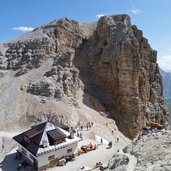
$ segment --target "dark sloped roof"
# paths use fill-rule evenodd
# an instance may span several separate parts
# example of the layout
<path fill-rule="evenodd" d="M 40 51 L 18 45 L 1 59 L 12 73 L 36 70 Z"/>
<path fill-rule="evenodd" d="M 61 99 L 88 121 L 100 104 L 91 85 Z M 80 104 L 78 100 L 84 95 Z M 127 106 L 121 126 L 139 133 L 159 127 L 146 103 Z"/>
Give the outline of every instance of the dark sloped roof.
<path fill-rule="evenodd" d="M 57 128 L 58 129 L 52 129 L 54 130 L 47 131 L 47 135 L 53 140 L 56 141 L 57 140 L 66 138 L 66 136 L 61 130 Z"/>
<path fill-rule="evenodd" d="M 47 129 L 46 131 L 46 128 L 47 121 L 38 125 L 34 126 L 30 129 L 12 138 L 15 140 L 26 149 L 35 156 L 37 155 L 39 148 L 43 148 L 42 143 L 42 138 L 45 131 L 47 135 L 47 141 L 50 143 L 48 144 L 53 144 L 54 141 L 61 140 L 65 139 L 67 137 L 59 128 L 55 128 L 53 124 L 52 130 Z"/>
<path fill-rule="evenodd" d="M 39 134 L 41 131 L 36 129 L 37 128 L 32 128 L 34 129 L 31 129 L 25 132 L 24 135 L 29 138 L 32 138 Z"/>
<path fill-rule="evenodd" d="M 63 125 L 58 123 L 57 126 L 58 127 L 59 127 L 66 131 L 69 131 L 70 127 Z"/>
<path fill-rule="evenodd" d="M 30 152 L 35 156 L 36 156 L 39 146 L 44 130 L 47 122 L 45 122 L 41 124 L 35 126 L 29 130 L 22 133 L 12 138 L 15 140 Z M 25 136 L 29 138 L 31 141 L 31 143 L 26 142 L 24 139 Z"/>

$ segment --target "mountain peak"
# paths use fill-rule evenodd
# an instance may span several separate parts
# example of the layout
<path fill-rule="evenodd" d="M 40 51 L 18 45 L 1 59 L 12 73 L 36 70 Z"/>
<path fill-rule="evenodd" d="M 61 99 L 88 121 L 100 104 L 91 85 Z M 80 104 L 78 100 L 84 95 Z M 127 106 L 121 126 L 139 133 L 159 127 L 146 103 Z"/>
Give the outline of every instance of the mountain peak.
<path fill-rule="evenodd" d="M 136 137 L 142 129 L 145 124 L 152 121 L 167 125 L 168 117 L 168 113 L 164 105 L 162 90 L 162 80 L 157 63 L 157 52 L 150 47 L 147 39 L 143 37 L 143 32 L 133 25 L 131 25 L 130 17 L 125 14 L 121 15 L 102 16 L 98 22 L 90 23 L 82 23 L 66 18 L 55 20 L 34 30 L 33 31 L 13 40 L 7 42 L 0 45 L 0 62 L 1 75 L 0 92 L 2 96 L 0 104 L 3 108 L 1 112 L 1 118 L 10 117 L 10 120 L 2 120 L 1 127 L 12 125 L 20 126 L 49 117 L 53 118 L 58 123 L 63 117 L 72 125 L 78 123 L 80 117 L 86 118 L 90 117 L 89 113 L 92 107 L 98 113 L 114 119 L 118 127 L 124 134 L 130 138 Z M 82 117 L 79 111 L 82 107 L 87 109 Z M 11 94 L 10 99 L 6 98 L 6 94 Z M 24 116 L 25 120 L 20 123 Z M 68 111 L 72 111 L 69 115 Z"/>

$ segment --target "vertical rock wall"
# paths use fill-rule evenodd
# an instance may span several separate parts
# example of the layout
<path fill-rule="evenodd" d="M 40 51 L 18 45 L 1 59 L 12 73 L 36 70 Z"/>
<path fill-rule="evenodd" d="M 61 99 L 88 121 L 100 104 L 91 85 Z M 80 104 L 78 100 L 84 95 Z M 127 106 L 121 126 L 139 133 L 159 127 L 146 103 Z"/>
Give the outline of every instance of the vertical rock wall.
<path fill-rule="evenodd" d="M 0 114 L 3 118 L 7 114 L 13 118 L 9 123 L 16 119 L 18 115 L 22 117 L 26 115 L 33 116 L 39 114 L 33 114 L 27 109 L 31 102 L 27 101 L 23 104 L 24 108 L 24 112 L 17 101 L 11 99 L 17 99 L 18 96 L 21 99 L 27 99 L 26 96 L 32 98 L 44 103 L 40 105 L 39 113 L 44 113 L 45 102 L 50 105 L 52 102 L 61 101 L 76 108 L 78 107 L 77 102 L 77 91 L 83 92 L 92 97 L 92 107 L 94 103 L 94 110 L 102 111 L 110 117 L 116 120 L 117 125 L 124 134 L 131 138 L 135 137 L 146 123 L 152 121 L 167 125 L 168 115 L 163 99 L 163 90 L 161 77 L 158 66 L 156 62 L 157 54 L 150 46 L 147 39 L 143 37 L 143 33 L 135 26 L 131 24 L 129 16 L 125 15 L 102 16 L 97 23 L 81 23 L 66 18 L 54 21 L 48 24 L 36 29 L 32 32 L 13 40 L 0 45 L 0 80 L 1 78 L 0 91 L 1 95 L 0 104 L 3 109 Z M 6 98 L 8 92 L 13 93 L 10 99 Z M 5 105 L 11 101 L 13 102 L 11 106 Z M 55 109 L 55 115 L 58 115 Z M 54 106 L 49 109 L 53 110 Z"/>
<path fill-rule="evenodd" d="M 97 27 L 93 35 L 88 40 L 83 43 L 78 51 L 75 61 L 76 65 L 79 69 L 83 81 L 86 86 L 86 91 L 99 99 L 109 113 L 111 117 L 115 119 L 121 131 L 123 132 L 129 137 L 133 138 L 139 133 L 146 122 L 151 121 L 159 122 L 163 124 L 166 123 L 168 116 L 163 100 L 161 76 L 159 72 L 158 64 L 156 62 L 157 52 L 152 49 L 148 43 L 147 39 L 143 37 L 142 31 L 138 30 L 136 26 L 132 26 L 128 15 L 116 15 L 114 16 L 105 16 L 100 19 L 97 25 Z"/>

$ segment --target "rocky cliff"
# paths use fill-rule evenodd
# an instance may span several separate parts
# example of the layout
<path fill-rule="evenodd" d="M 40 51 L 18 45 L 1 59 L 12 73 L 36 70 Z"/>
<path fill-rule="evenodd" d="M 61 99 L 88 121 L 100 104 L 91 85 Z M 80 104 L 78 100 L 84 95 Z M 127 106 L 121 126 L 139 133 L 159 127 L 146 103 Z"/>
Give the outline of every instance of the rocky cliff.
<path fill-rule="evenodd" d="M 152 49 L 148 43 L 147 39 L 143 37 L 142 31 L 138 30 L 136 26 L 131 24 L 130 17 L 126 15 L 102 16 L 97 23 L 80 23 L 66 18 L 54 21 L 12 41 L 0 44 L 0 103 L 1 127 L 17 124 L 21 126 L 44 118 L 51 118 L 58 122 L 63 119 L 69 123 L 74 119 L 75 123 L 79 121 L 81 113 L 81 103 L 105 116 L 114 118 L 120 130 L 128 137 L 133 138 L 140 132 L 146 121 L 155 121 L 167 125 L 168 115 L 163 99 L 163 90 L 161 77 L 157 62 L 157 52 Z M 83 118 L 88 114 L 84 111 Z"/>

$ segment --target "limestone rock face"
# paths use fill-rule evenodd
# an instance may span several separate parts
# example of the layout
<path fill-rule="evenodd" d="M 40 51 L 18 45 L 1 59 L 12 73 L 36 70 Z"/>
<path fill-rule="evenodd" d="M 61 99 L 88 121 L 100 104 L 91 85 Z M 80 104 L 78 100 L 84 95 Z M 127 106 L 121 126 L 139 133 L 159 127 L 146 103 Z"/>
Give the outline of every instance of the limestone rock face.
<path fill-rule="evenodd" d="M 64 95 L 68 97 L 74 97 L 75 92 L 82 86 L 80 81 L 78 77 L 79 73 L 78 69 L 71 67 L 73 68 L 64 68 L 57 66 L 59 67 L 54 68 L 54 67 L 49 71 L 46 72 L 44 77 L 40 78 L 40 79 L 33 83 L 30 83 L 27 88 L 27 92 L 29 92 L 34 95 L 37 95 L 42 96 L 56 98 L 54 99 L 60 100 Z"/>
<path fill-rule="evenodd" d="M 11 118 L 8 124 L 16 120 L 20 121 L 26 115 L 25 122 L 27 122 L 28 116 L 31 121 L 36 118 L 40 120 L 41 114 L 44 118 L 47 110 L 51 115 L 60 116 L 54 107 L 57 101 L 63 102 L 68 106 L 73 105 L 76 110 L 80 106 L 76 103 L 81 97 L 84 104 L 84 95 L 91 97 L 92 101 L 91 108 L 98 109 L 98 112 L 108 116 L 114 119 L 122 132 L 128 137 L 133 138 L 140 132 L 146 121 L 155 121 L 167 125 L 168 114 L 163 101 L 163 91 L 161 77 L 157 62 L 157 52 L 151 49 L 146 38 L 143 37 L 142 31 L 138 30 L 137 27 L 131 24 L 129 16 L 125 15 L 103 16 L 97 23 L 81 23 L 66 18 L 54 21 L 16 39 L 5 43 L 0 43 L 0 92 L 2 96 L 0 98 L 0 107 L 4 109 L 0 111 L 1 117 L 5 120 L 7 113 Z M 40 107 L 37 109 L 34 105 L 40 102 Z M 83 93 L 83 96 L 78 96 L 79 91 Z M 6 98 L 10 92 L 11 98 Z M 38 111 L 33 111 L 34 107 Z M 11 103 L 10 108 L 7 104 Z M 44 107 L 48 104 L 48 108 Z M 37 116 L 36 112 L 40 113 Z"/>
<path fill-rule="evenodd" d="M 83 80 L 86 87 L 86 91 L 92 94 L 101 101 L 101 103 L 105 105 L 106 109 L 110 113 L 110 117 L 114 118 L 118 124 L 119 128 L 130 137 L 135 137 L 145 124 L 146 121 L 156 121 L 165 124 L 168 118 L 168 114 L 163 101 L 163 92 L 161 76 L 159 72 L 158 64 L 156 62 L 157 56 L 157 52 L 152 49 L 148 43 L 147 39 L 143 37 L 142 31 L 138 30 L 136 26 L 131 25 L 130 18 L 126 15 L 117 15 L 115 16 L 103 16 L 99 21 L 93 35 L 85 42 L 84 42 L 79 50 L 75 59 L 76 66 L 78 67 Z"/>

